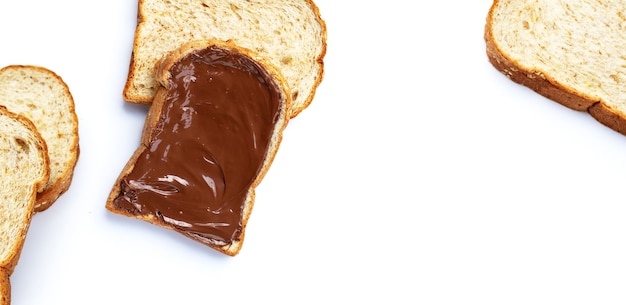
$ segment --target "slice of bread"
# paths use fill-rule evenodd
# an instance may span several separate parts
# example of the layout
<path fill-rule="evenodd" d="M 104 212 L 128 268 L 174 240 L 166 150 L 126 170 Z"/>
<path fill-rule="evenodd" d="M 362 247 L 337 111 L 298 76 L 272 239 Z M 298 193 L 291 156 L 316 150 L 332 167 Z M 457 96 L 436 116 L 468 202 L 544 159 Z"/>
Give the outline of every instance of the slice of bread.
<path fill-rule="evenodd" d="M 72 96 L 67 85 L 57 74 L 45 68 L 36 66 L 13 65 L 0 69 L 0 105 L 6 106 L 9 110 L 25 116 L 34 123 L 46 142 L 51 163 L 50 177 L 45 189 L 39 193 L 35 207 L 35 211 L 42 211 L 50 207 L 70 186 L 79 153 L 78 121 Z"/>
<path fill-rule="evenodd" d="M 276 0 L 270 1 L 224 0 L 187 1 L 175 0 L 139 0 L 138 19 L 128 77 L 123 92 L 124 99 L 130 102 L 141 103 L 151 103 L 158 85 L 155 76 L 155 65 L 164 55 L 190 41 L 215 39 L 224 40 L 231 40 L 238 45 L 252 50 L 260 54 L 281 71 L 291 90 L 293 103 L 290 116 L 294 117 L 309 105 L 323 76 L 323 60 L 326 50 L 326 26 L 320 15 L 318 8 L 311 0 Z"/>
<path fill-rule="evenodd" d="M 621 133 L 626 135 L 626 58 L 624 51 L 626 47 L 626 14 L 623 10 L 623 4 L 618 1 L 563 1 L 495 0 L 487 16 L 484 35 L 488 57 L 493 66 L 512 80 L 528 87 L 540 94 L 570 108 L 581 111 L 587 111 L 599 122 Z"/>
<path fill-rule="evenodd" d="M 37 193 L 44 190 L 49 177 L 49 160 L 46 144 L 33 123 L 23 116 L 10 112 L 4 107 L 0 106 L 0 172 L 2 176 L 0 180 L 0 305 L 10 305 L 10 285 L 9 278 L 18 262 L 34 210 Z"/>
<path fill-rule="evenodd" d="M 270 167 L 282 139 L 282 133 L 288 122 L 291 102 L 289 89 L 279 70 L 266 61 L 261 55 L 230 42 L 213 40 L 190 42 L 169 53 L 156 69 L 156 77 L 160 85 L 146 119 L 140 145 L 128 162 L 115 183 L 105 206 L 111 212 L 143 220 L 178 232 L 223 253 L 233 256 L 239 252 L 243 243 L 245 228 L 254 203 L 256 187 Z"/>

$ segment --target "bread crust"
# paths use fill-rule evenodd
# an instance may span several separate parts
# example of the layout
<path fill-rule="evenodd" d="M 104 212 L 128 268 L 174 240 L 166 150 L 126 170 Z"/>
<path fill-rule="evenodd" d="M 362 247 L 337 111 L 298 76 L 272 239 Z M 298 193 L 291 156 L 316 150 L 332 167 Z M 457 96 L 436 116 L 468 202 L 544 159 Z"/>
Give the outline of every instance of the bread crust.
<path fill-rule="evenodd" d="M 282 134 L 288 123 L 291 103 L 289 88 L 279 70 L 273 66 L 257 53 L 236 45 L 230 41 L 210 40 L 206 41 L 192 41 L 171 52 L 158 63 L 156 71 L 156 77 L 160 85 L 148 112 L 141 136 L 141 144 L 133 154 L 119 175 L 106 202 L 106 208 L 113 213 L 146 221 L 155 225 L 177 231 L 175 227 L 170 224 L 160 221 L 151 215 L 145 216 L 134 215 L 115 207 L 114 201 L 121 191 L 121 180 L 132 171 L 137 160 L 143 151 L 147 149 L 148 145 L 152 141 L 153 133 L 158 122 L 168 89 L 170 75 L 169 71 L 171 66 L 188 53 L 213 46 L 239 53 L 248 57 L 260 64 L 270 74 L 281 91 L 283 100 L 278 122 L 275 126 L 271 142 L 259 173 L 249 188 L 245 201 L 242 222 L 242 229 L 239 237 L 232 243 L 224 246 L 206 245 L 218 251 L 231 256 L 237 255 L 242 247 L 246 227 L 254 204 L 255 194 L 255 189 L 268 171 L 274 159 L 282 138 Z"/>
<path fill-rule="evenodd" d="M 9 275 L 8 273 L 4 268 L 0 267 L 0 305 L 10 305 L 11 301 L 11 287 L 9 279 Z"/>
<path fill-rule="evenodd" d="M 494 0 L 494 1 L 488 13 L 484 30 L 484 38 L 486 46 L 486 52 L 489 62 L 499 71 L 513 81 L 529 88 L 541 95 L 571 109 L 578 111 L 585 111 L 602 124 L 626 136 L 626 118 L 621 115 L 617 112 L 606 102 L 582 92 L 575 90 L 570 87 L 555 80 L 551 76 L 540 71 L 526 69 L 522 64 L 511 58 L 500 48 L 492 32 L 493 13 L 500 0 Z"/>
<path fill-rule="evenodd" d="M 76 122 L 72 131 L 73 141 L 67 144 L 69 145 L 67 151 L 72 157 L 65 168 L 63 174 L 59 177 L 43 191 L 38 193 L 35 205 L 35 212 L 41 212 L 46 210 L 56 202 L 58 198 L 68 190 L 71 184 L 80 153 L 78 123 L 78 118 L 76 112 L 74 100 L 69 88 L 63 79 L 57 74 L 55 72 L 43 67 L 35 66 L 26 66 L 27 68 L 39 70 L 43 73 L 47 73 L 54 77 L 59 85 L 60 85 L 66 97 L 70 102 L 66 115 L 70 116 L 74 122 Z"/>
<path fill-rule="evenodd" d="M 72 119 L 76 124 L 72 131 L 73 141 L 69 143 L 68 152 L 72 157 L 65 168 L 63 174 L 51 185 L 37 195 L 37 200 L 35 206 L 35 212 L 41 212 L 46 210 L 55 203 L 60 196 L 67 192 L 72 182 L 75 170 L 80 154 L 78 123 L 78 117 L 76 113 L 75 105 L 73 97 L 68 86 L 60 76 L 51 70 L 42 67 L 30 66 L 31 68 L 41 70 L 39 71 L 50 73 L 57 81 L 61 85 L 66 96 L 71 102 L 68 106 L 70 107 L 66 114 L 72 117 Z"/>
<path fill-rule="evenodd" d="M 141 44 L 146 42 L 141 41 L 145 18 L 144 15 L 147 14 L 143 8 L 145 0 L 139 0 L 138 5 L 137 24 L 133 44 L 133 50 L 131 54 L 127 78 L 122 94 L 124 100 L 129 102 L 143 104 L 151 104 L 157 89 L 154 90 L 154 94 L 147 94 L 139 93 L 135 87 L 146 84 L 138 84 L 142 70 L 147 70 L 156 69 L 157 62 L 154 68 L 148 63 L 137 65 L 137 60 L 143 61 L 143 58 L 139 58 L 136 51 Z M 314 60 L 319 69 L 317 75 L 315 75 L 313 85 L 309 92 L 301 92 L 296 96 L 291 97 L 293 104 L 290 111 L 290 118 L 294 118 L 306 108 L 310 105 L 320 84 L 324 76 L 324 58 L 327 51 L 327 27 L 325 22 L 321 17 L 320 11 L 317 5 L 311 0 L 301 0 L 301 2 L 307 5 L 315 16 L 315 20 L 321 29 L 320 33 L 321 37 L 321 51 Z M 223 40 L 236 39 L 240 37 L 213 37 L 213 35 L 208 35 L 206 40 L 217 39 Z M 163 31 L 171 31 L 171 29 L 164 28 Z M 200 32 L 197 36 L 204 36 Z M 305 98 L 299 96 L 306 94 Z M 295 88 L 289 88 L 293 92 Z M 278 65 L 272 64 L 276 67 Z"/>

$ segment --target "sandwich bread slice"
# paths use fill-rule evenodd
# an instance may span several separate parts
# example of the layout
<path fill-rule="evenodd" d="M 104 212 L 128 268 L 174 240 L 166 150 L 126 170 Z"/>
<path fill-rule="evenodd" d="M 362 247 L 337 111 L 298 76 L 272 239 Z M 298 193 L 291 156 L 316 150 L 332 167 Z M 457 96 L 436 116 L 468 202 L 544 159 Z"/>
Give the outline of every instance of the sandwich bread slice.
<path fill-rule="evenodd" d="M 0 105 L 4 106 L 10 111 L 23 115 L 33 122 L 46 142 L 50 161 L 50 176 L 45 188 L 38 194 L 35 208 L 37 212 L 45 210 L 51 206 L 60 196 L 68 190 L 72 180 L 74 171 L 79 155 L 79 145 L 78 122 L 73 98 L 66 83 L 55 73 L 45 68 L 37 66 L 13 65 L 0 69 Z"/>
<path fill-rule="evenodd" d="M 486 19 L 484 36 L 488 58 L 494 67 L 512 80 L 526 86 L 544 96 L 574 110 L 589 112 L 597 121 L 621 133 L 626 135 L 626 51 L 626 12 L 622 1 L 600 1 L 578 0 L 571 1 L 549 0 L 538 1 L 530 0 L 494 0 Z"/>
<path fill-rule="evenodd" d="M 192 41 L 169 53 L 158 66 L 155 76 L 160 85 L 148 113 L 142 134 L 141 143 L 118 177 L 107 200 L 106 208 L 114 213 L 142 220 L 173 230 L 223 253 L 233 256 L 239 253 L 243 242 L 245 230 L 255 199 L 255 190 L 272 163 L 282 138 L 282 133 L 288 122 L 292 96 L 280 71 L 259 54 L 228 41 L 211 40 L 207 41 Z"/>
<path fill-rule="evenodd" d="M 280 70 L 290 88 L 293 102 L 290 117 L 294 117 L 309 105 L 323 76 L 323 60 L 326 50 L 326 26 L 320 15 L 318 8 L 311 0 L 212 0 L 196 1 L 174 0 L 139 0 L 138 19 L 128 76 L 122 95 L 126 101 L 138 103 L 151 103 L 159 83 L 155 77 L 156 63 L 169 52 L 188 42 L 196 40 L 230 40 L 239 46 L 252 50 L 266 58 L 269 62 Z"/>
<path fill-rule="evenodd" d="M 0 247 L 0 305 L 9 305 L 11 300 L 11 288 L 9 278 L 18 262 L 32 217 L 37 194 L 45 189 L 49 176 L 49 160 L 46 144 L 33 123 L 23 116 L 9 111 L 4 107 L 0 106 Z"/>

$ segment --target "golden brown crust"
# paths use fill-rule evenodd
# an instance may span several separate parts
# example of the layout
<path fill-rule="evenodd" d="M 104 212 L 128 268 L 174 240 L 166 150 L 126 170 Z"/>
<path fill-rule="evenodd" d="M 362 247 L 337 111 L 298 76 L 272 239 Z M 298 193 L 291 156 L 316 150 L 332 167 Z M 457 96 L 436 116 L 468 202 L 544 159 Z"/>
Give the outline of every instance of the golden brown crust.
<path fill-rule="evenodd" d="M 12 274 L 19 261 L 29 227 L 32 220 L 32 213 L 25 222 L 25 223 L 20 234 L 21 237 L 19 242 L 15 243 L 15 247 L 13 250 L 12 254 L 9 259 L 9 260 L 0 265 L 0 267 L 7 276 L 8 278 Z"/>
<path fill-rule="evenodd" d="M 62 179 L 58 180 L 52 187 L 42 192 L 37 194 L 37 201 L 33 211 L 37 212 L 41 212 L 46 210 L 54 204 L 60 196 L 64 194 L 69 188 L 71 184 L 73 179 L 74 171 L 80 151 L 79 147 L 77 144 L 75 147 L 76 157 L 70 168 L 69 166 L 66 172 Z"/>
<path fill-rule="evenodd" d="M 591 116 L 604 125 L 626 136 L 626 120 L 623 116 L 619 114 L 603 103 L 599 102 L 594 104 L 587 110 Z"/>
<path fill-rule="evenodd" d="M 141 146 L 135 151 L 118 177 L 107 200 L 106 207 L 111 212 L 133 218 L 140 219 L 165 228 L 176 230 L 174 226 L 160 221 L 152 216 L 142 216 L 134 215 L 116 208 L 113 203 L 121 190 L 120 181 L 131 172 L 138 158 L 152 140 L 153 131 L 158 122 L 168 89 L 170 77 L 169 73 L 170 67 L 187 54 L 197 50 L 215 46 L 242 54 L 254 60 L 267 70 L 283 93 L 283 104 L 279 121 L 274 132 L 273 139 L 260 172 L 249 188 L 244 208 L 242 223 L 242 228 L 239 238 L 231 244 L 224 246 L 207 245 L 212 248 L 227 255 L 234 256 L 240 251 L 245 234 L 245 229 L 254 204 L 255 194 L 254 190 L 264 177 L 274 159 L 279 145 L 282 140 L 282 133 L 288 122 L 291 103 L 289 90 L 285 80 L 277 69 L 260 56 L 252 51 L 238 46 L 229 41 L 211 40 L 207 41 L 192 41 L 171 52 L 157 64 L 156 77 L 160 85 L 156 92 L 155 97 L 148 112 L 141 136 Z"/>
<path fill-rule="evenodd" d="M 11 288 L 9 276 L 9 273 L 1 267 L 0 268 L 0 305 L 10 305 L 11 301 Z"/>
<path fill-rule="evenodd" d="M 561 104 L 571 109 L 578 111 L 586 111 L 599 122 L 608 127 L 622 134 L 626 135 L 626 119 L 614 111 L 599 99 L 591 97 L 585 93 L 576 91 L 558 82 L 540 71 L 532 71 L 525 68 L 514 60 L 508 57 L 499 47 L 493 36 L 492 29 L 492 14 L 499 1 L 495 0 L 488 14 L 484 32 L 484 38 L 486 45 L 486 51 L 488 59 L 495 68 L 513 81 L 529 88 L 543 96 Z"/>
<path fill-rule="evenodd" d="M 137 7 L 137 24 L 134 35 L 133 44 L 133 49 L 130 56 L 130 63 L 128 70 L 127 78 L 122 92 L 122 96 L 125 101 L 141 104 L 149 104 L 152 102 L 152 98 L 142 98 L 141 96 L 135 95 L 130 93 L 133 85 L 132 80 L 136 78 L 135 73 L 135 69 L 133 64 L 131 64 L 135 62 L 135 49 L 139 39 L 138 34 L 141 26 L 143 22 L 143 17 L 141 12 L 141 8 L 143 0 L 139 0 Z"/>

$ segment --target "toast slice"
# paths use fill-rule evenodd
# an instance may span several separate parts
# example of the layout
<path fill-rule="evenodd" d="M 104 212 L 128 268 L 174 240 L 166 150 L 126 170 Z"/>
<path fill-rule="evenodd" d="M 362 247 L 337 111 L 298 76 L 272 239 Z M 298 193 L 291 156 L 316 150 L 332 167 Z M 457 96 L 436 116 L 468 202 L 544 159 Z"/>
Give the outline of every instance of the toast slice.
<path fill-rule="evenodd" d="M 0 174 L 2 178 L 0 182 L 0 305 L 10 305 L 10 285 L 9 278 L 18 262 L 34 210 L 37 193 L 44 190 L 49 177 L 49 160 L 46 144 L 33 123 L 23 116 L 10 112 L 4 107 L 0 106 Z"/>
<path fill-rule="evenodd" d="M 45 68 L 36 66 L 12 65 L 0 69 L 0 105 L 4 105 L 11 111 L 23 115 L 33 122 L 43 137 L 47 144 L 51 168 L 50 177 L 44 190 L 38 193 L 35 211 L 39 212 L 48 209 L 69 187 L 73 178 L 73 174 L 79 155 L 79 145 L 78 122 L 73 99 L 68 87 L 62 79 L 55 73 Z"/>
<path fill-rule="evenodd" d="M 151 103 L 158 85 L 155 75 L 156 63 L 169 52 L 190 41 L 215 39 L 224 40 L 231 40 L 238 45 L 252 50 L 260 54 L 281 71 L 291 90 L 293 103 L 290 117 L 294 117 L 309 105 L 323 76 L 323 60 L 326 50 L 326 26 L 320 15 L 318 8 L 311 0 L 275 0 L 271 1 L 221 0 L 188 1 L 174 0 L 139 0 L 138 18 L 128 76 L 122 95 L 126 101 L 138 103 Z"/>
<path fill-rule="evenodd" d="M 512 80 L 528 87 L 542 95 L 574 110 L 587 111 L 599 122 L 621 133 L 626 135 L 626 34 L 626 14 L 623 9 L 623 4 L 618 1 L 564 1 L 494 0 L 486 20 L 484 40 L 485 38 L 487 55 L 494 67 Z"/>
<path fill-rule="evenodd" d="M 282 138 L 282 133 L 288 122 L 291 102 L 289 89 L 279 71 L 258 54 L 229 42 L 213 40 L 188 43 L 173 51 L 162 61 L 155 73 L 160 86 L 146 118 L 140 145 L 118 177 L 107 200 L 106 207 L 111 212 L 142 220 L 173 230 L 223 253 L 234 256 L 241 250 L 246 225 L 254 204 L 255 190 L 272 163 Z"/>

